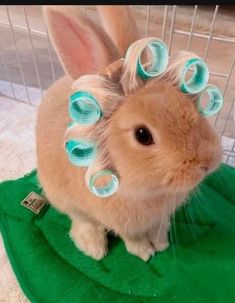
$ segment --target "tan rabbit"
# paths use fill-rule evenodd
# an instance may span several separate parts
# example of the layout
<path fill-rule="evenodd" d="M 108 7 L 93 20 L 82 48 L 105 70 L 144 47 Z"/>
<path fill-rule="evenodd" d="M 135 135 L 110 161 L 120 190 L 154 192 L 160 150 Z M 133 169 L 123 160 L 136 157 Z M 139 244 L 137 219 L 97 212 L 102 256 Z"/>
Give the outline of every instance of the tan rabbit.
<path fill-rule="evenodd" d="M 127 81 L 119 81 L 122 75 L 123 61 L 117 60 L 124 56 L 128 46 L 138 38 L 135 22 L 129 6 L 100 6 L 98 9 L 107 32 L 91 20 L 76 7 L 62 6 L 49 6 L 44 8 L 44 14 L 52 41 L 66 74 L 49 88 L 39 108 L 36 131 L 38 167 L 39 178 L 45 192 L 52 205 L 69 216 L 72 221 L 70 235 L 77 247 L 87 255 L 100 261 L 107 253 L 106 230 L 112 230 L 123 239 L 128 251 L 146 261 L 157 251 L 161 251 L 167 248 L 168 244 L 167 236 L 169 227 L 170 217 L 177 207 L 183 203 L 186 196 L 205 176 L 217 168 L 221 160 L 221 150 L 218 138 L 206 119 L 199 114 L 191 97 L 184 94 L 172 83 L 164 79 L 149 81 L 146 85 L 142 85 L 131 93 L 125 95 L 125 101 L 115 108 L 109 118 L 104 141 L 110 164 L 114 167 L 118 174 L 120 183 L 118 190 L 114 195 L 104 198 L 100 198 L 92 194 L 87 187 L 85 181 L 86 168 L 76 167 L 68 161 L 64 146 L 67 125 L 70 120 L 68 113 L 68 97 L 73 92 L 72 85 L 79 76 L 97 74 L 107 77 L 112 84 L 110 89 L 128 85 Z M 108 102 L 122 98 L 122 94 L 110 92 L 115 97 Z M 75 127 L 72 131 L 79 137 L 80 133 Z"/>

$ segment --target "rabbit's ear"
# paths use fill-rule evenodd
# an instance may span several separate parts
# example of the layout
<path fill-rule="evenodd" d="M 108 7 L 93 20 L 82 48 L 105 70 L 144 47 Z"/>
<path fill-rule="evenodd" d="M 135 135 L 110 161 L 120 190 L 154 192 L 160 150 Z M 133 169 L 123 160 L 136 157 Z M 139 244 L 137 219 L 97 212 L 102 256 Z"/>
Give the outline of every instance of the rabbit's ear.
<path fill-rule="evenodd" d="M 120 52 L 122 56 L 124 56 L 128 47 L 135 41 L 140 38 L 138 32 L 135 18 L 134 17 L 133 10 L 132 6 L 128 5 L 98 5 L 97 8 L 104 28 L 114 42 L 116 46 Z"/>
<path fill-rule="evenodd" d="M 113 61 L 120 57 L 119 53 L 111 40 L 101 27 L 91 20 L 80 11 L 82 10 L 74 6 L 45 6 L 43 9 L 44 16 L 50 37 L 54 46 L 56 52 L 61 62 L 64 69 L 71 77 L 75 79 L 84 74 L 95 72 L 105 67 Z"/>

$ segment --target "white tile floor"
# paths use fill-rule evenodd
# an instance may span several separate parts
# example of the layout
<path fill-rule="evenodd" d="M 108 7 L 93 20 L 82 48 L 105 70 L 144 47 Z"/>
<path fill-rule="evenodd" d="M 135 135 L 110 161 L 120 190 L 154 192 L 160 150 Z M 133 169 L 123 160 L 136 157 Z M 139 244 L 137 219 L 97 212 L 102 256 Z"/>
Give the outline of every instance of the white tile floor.
<path fill-rule="evenodd" d="M 6 98 L 0 97 L 0 181 L 7 179 L 14 179 L 33 169 L 36 165 L 35 160 L 35 147 L 34 130 L 37 108 L 29 105 L 20 103 Z"/>

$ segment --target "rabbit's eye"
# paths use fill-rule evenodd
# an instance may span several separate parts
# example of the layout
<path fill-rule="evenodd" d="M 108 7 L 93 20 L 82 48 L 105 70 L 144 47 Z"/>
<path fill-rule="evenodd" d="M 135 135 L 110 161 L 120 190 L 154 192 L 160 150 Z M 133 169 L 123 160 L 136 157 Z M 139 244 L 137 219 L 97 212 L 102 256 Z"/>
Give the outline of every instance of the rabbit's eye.
<path fill-rule="evenodd" d="M 154 144 L 153 138 L 151 132 L 147 129 L 149 128 L 143 127 L 139 127 L 135 129 L 135 137 L 138 142 L 142 145 L 149 145 Z"/>

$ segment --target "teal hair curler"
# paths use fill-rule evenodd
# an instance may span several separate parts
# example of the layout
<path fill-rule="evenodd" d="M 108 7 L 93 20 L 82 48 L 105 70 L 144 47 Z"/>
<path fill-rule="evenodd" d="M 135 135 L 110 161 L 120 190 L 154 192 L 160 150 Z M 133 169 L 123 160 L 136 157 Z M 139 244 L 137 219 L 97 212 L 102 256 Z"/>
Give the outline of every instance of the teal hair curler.
<path fill-rule="evenodd" d="M 95 159 L 97 151 L 96 148 L 95 144 L 91 142 L 83 140 L 71 140 L 66 142 L 65 147 L 66 150 L 70 161 L 74 165 L 83 167 L 88 166 Z"/>
<path fill-rule="evenodd" d="M 97 101 L 90 93 L 83 91 L 78 91 L 76 92 L 70 96 L 69 101 L 69 114 L 72 119 L 77 122 L 84 125 L 88 125 L 96 123 L 101 117 L 102 115 L 101 109 Z"/>
<path fill-rule="evenodd" d="M 102 198 L 105 197 L 111 196 L 113 194 L 117 191 L 119 183 L 119 179 L 118 178 L 111 170 L 101 170 L 92 175 L 91 178 L 90 178 L 88 186 L 91 192 L 97 196 Z M 97 187 L 96 188 L 95 183 L 99 177 L 103 176 L 107 176 L 107 175 L 111 177 L 111 180 L 103 187 Z"/>
<path fill-rule="evenodd" d="M 223 104 L 223 96 L 221 92 L 216 85 L 208 85 L 206 88 L 199 97 L 197 103 L 197 107 L 200 114 L 206 117 L 212 116 L 213 115 L 219 112 Z M 201 105 L 202 97 L 204 93 L 208 93 L 207 94 L 209 97 L 209 101 L 206 107 L 205 108 Z"/>
<path fill-rule="evenodd" d="M 152 54 L 152 62 L 151 66 L 149 70 L 145 70 L 145 69 L 141 62 L 141 55 L 144 49 L 142 51 L 137 60 L 137 75 L 144 80 L 157 76 L 164 72 L 168 64 L 168 52 L 166 44 L 162 41 L 156 39 L 155 41 L 151 41 L 146 45 L 150 50 Z M 125 61 L 129 60 L 129 56 L 131 52 L 134 45 L 132 44 L 127 50 L 125 57 Z"/>
<path fill-rule="evenodd" d="M 141 53 L 138 59 L 137 64 L 137 72 L 140 77 L 144 80 L 158 76 L 164 72 L 168 64 L 168 58 L 169 58 L 166 44 L 162 41 L 157 40 L 149 43 L 147 46 L 150 50 L 152 54 L 152 62 L 151 66 L 149 70 L 146 70 L 143 66 L 141 62 Z"/>
<path fill-rule="evenodd" d="M 207 66 L 205 62 L 200 58 L 192 58 L 186 62 L 180 79 L 180 87 L 182 91 L 182 92 L 187 93 L 194 94 L 198 93 L 203 90 L 206 86 L 209 78 L 209 71 Z M 185 81 L 185 78 L 188 71 L 191 67 L 194 67 L 194 72 L 191 78 L 187 81 Z"/>

